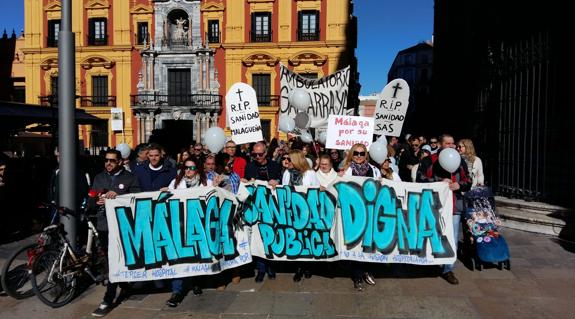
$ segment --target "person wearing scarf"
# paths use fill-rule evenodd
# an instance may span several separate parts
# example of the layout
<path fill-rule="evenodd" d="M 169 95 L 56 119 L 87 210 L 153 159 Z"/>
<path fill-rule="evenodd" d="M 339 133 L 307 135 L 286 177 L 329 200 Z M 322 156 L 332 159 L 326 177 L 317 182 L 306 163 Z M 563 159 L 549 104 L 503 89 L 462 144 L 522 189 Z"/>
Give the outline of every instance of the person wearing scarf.
<path fill-rule="evenodd" d="M 320 156 L 319 161 L 319 168 L 316 173 L 318 179 L 321 187 L 324 189 L 330 184 L 338 177 L 337 172 L 333 168 L 331 159 L 330 155 L 325 154 Z"/>
<path fill-rule="evenodd" d="M 320 184 L 316 176 L 316 172 L 312 170 L 304 154 L 301 150 L 291 150 L 287 156 L 285 154 L 282 160 L 286 167 L 282 180 L 282 185 L 297 186 L 319 187 Z M 302 277 L 311 278 L 311 272 L 306 262 L 296 262 L 298 267 L 294 275 L 293 280 L 295 282 L 301 281 Z"/>
<path fill-rule="evenodd" d="M 175 179 L 171 181 L 168 187 L 169 190 L 182 189 L 186 189 L 201 186 L 206 186 L 207 182 L 206 177 L 201 168 L 201 166 L 196 164 L 193 159 L 189 158 L 184 161 L 183 165 L 180 169 L 178 174 Z M 194 295 L 202 295 L 202 290 L 200 286 L 193 282 L 192 285 L 192 291 Z M 172 297 L 167 303 L 168 306 L 173 307 L 177 306 L 177 299 L 172 302 Z M 183 279 L 174 279 L 173 281 L 183 281 Z M 183 282 L 178 284 L 183 285 Z"/>
<path fill-rule="evenodd" d="M 344 171 L 344 176 L 357 176 L 370 177 L 375 179 L 379 182 L 381 178 L 381 173 L 379 169 L 369 163 L 369 156 L 365 145 L 358 143 L 352 147 L 346 158 L 346 163 L 349 163 L 349 167 Z M 375 285 L 376 283 L 372 274 L 368 271 L 364 271 L 363 267 L 365 267 L 363 263 L 356 262 L 351 265 L 352 271 L 352 279 L 354 283 L 354 288 L 358 291 L 362 291 L 364 288 L 362 282 L 363 281 L 370 285 Z"/>

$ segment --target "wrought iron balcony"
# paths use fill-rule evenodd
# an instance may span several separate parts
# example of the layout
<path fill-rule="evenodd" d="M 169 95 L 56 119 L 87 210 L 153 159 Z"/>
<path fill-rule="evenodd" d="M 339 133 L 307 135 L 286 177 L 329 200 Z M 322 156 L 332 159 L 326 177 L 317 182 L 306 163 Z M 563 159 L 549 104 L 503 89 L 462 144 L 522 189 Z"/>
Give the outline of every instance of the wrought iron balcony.
<path fill-rule="evenodd" d="M 298 37 L 298 41 L 319 41 L 320 37 L 320 31 L 318 30 L 314 32 L 305 32 L 301 30 L 298 30 L 297 33 Z"/>
<path fill-rule="evenodd" d="M 108 45 L 108 35 L 100 36 L 97 37 L 93 35 L 88 35 L 88 45 L 97 46 L 103 46 Z"/>
<path fill-rule="evenodd" d="M 220 109 L 222 104 L 222 95 L 210 94 L 167 95 L 157 94 L 140 94 L 138 95 L 131 95 L 131 105 L 134 107 L 152 107 L 175 106 L 179 106 L 197 108 Z"/>
<path fill-rule="evenodd" d="M 39 104 L 43 106 L 57 106 L 58 102 L 57 94 L 56 96 L 55 94 L 53 95 L 39 96 Z"/>
<path fill-rule="evenodd" d="M 272 42 L 272 33 L 271 29 L 268 33 L 264 33 L 260 32 L 259 33 L 255 31 L 251 31 L 251 42 Z"/>
<path fill-rule="evenodd" d="M 271 107 L 277 107 L 279 106 L 280 96 L 278 95 L 258 95 L 257 98 L 258 103 L 258 107 L 266 106 Z"/>
<path fill-rule="evenodd" d="M 80 106 L 83 107 L 116 107 L 116 96 L 80 96 Z"/>

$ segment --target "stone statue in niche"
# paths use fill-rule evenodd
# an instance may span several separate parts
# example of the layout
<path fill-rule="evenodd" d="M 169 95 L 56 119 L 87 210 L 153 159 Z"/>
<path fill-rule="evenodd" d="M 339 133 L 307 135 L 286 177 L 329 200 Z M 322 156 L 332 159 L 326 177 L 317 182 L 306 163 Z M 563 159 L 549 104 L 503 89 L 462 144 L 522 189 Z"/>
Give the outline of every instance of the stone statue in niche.
<path fill-rule="evenodd" d="M 174 37 L 172 38 L 180 40 L 181 39 L 186 39 L 188 31 L 187 31 L 184 29 L 185 25 L 187 22 L 187 20 L 181 17 L 176 20 L 177 26 L 176 24 L 176 29 L 174 33 Z"/>

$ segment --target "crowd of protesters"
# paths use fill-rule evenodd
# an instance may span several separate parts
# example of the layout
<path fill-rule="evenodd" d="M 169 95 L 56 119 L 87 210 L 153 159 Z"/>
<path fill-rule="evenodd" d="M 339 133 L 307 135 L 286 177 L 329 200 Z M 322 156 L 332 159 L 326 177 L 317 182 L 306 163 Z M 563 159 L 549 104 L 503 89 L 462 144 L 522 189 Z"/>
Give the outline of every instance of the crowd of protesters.
<path fill-rule="evenodd" d="M 482 162 L 476 154 L 471 140 L 463 139 L 456 143 L 453 137 L 447 134 L 437 137 L 412 136 L 408 134 L 403 142 L 397 137 L 388 137 L 387 158 L 380 164 L 370 161 L 369 150 L 362 144 L 357 144 L 345 151 L 324 148 L 318 143 L 306 144 L 295 138 L 287 142 L 274 140 L 246 145 L 237 145 L 232 141 L 228 141 L 221 152 L 212 155 L 202 143 L 196 143 L 185 148 L 172 158 L 157 144 L 141 144 L 125 159 L 118 150 L 110 149 L 102 153 L 100 158 L 104 160 L 104 170 L 97 175 L 78 173 L 77 181 L 102 191 L 98 201 L 90 204 L 98 211 L 98 230 L 106 234 L 107 228 L 103 206 L 106 199 L 112 199 L 119 195 L 134 192 L 192 188 L 200 186 L 218 186 L 235 193 L 240 183 L 258 180 L 267 182 L 270 186 L 283 185 L 326 188 L 339 176 L 359 176 L 408 182 L 446 182 L 454 193 L 456 198 L 453 220 L 454 238 L 458 238 L 463 208 L 462 194 L 473 186 L 484 184 Z M 176 307 L 183 299 L 189 288 L 196 295 L 202 294 L 202 280 L 195 278 L 175 279 L 170 281 L 172 294 L 166 305 Z M 364 284 L 376 285 L 375 278 L 369 270 L 374 266 L 359 262 L 348 262 L 347 268 L 355 289 L 359 291 L 364 290 Z M 103 301 L 93 313 L 96 317 L 105 316 L 119 300 L 129 294 L 130 285 L 122 285 L 122 294 L 116 299 L 117 285 L 108 285 Z M 459 169 L 454 173 L 446 172 L 438 163 L 438 155 L 444 148 L 457 148 L 462 158 Z M 255 283 L 263 282 L 267 276 L 268 280 L 275 280 L 276 274 L 273 262 L 255 257 Z M 215 276 L 218 290 L 223 290 L 229 282 L 237 284 L 241 281 L 240 271 L 234 269 Z M 313 270 L 311 263 L 298 262 L 294 264 L 294 282 L 311 277 Z M 445 265 L 440 276 L 451 284 L 459 284 L 453 272 L 453 265 Z M 0 161 L 0 197 L 8 184 L 4 177 L 10 168 L 5 161 Z M 51 179 L 51 188 L 57 189 L 57 168 Z M 156 282 L 156 286 L 163 286 L 163 282 Z"/>

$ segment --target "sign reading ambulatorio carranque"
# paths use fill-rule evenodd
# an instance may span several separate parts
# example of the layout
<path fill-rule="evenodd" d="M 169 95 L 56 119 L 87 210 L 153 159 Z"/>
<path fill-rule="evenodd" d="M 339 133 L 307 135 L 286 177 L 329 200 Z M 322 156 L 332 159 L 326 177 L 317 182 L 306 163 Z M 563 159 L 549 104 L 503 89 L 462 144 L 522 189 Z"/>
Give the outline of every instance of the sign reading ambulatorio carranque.
<path fill-rule="evenodd" d="M 452 224 L 452 194 L 446 183 L 417 184 L 386 181 L 380 182 L 365 177 L 338 178 L 325 192 L 315 188 L 280 186 L 273 189 L 262 183 L 246 184 L 241 185 L 243 209 L 239 211 L 238 199 L 231 193 L 217 188 L 203 187 L 166 193 L 144 193 L 120 196 L 116 199 L 107 201 L 106 205 L 109 228 L 110 281 L 138 281 L 212 274 L 251 262 L 252 256 L 281 261 L 325 261 L 348 260 L 383 263 L 448 264 L 455 262 L 455 254 Z"/>

